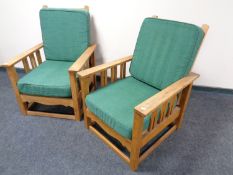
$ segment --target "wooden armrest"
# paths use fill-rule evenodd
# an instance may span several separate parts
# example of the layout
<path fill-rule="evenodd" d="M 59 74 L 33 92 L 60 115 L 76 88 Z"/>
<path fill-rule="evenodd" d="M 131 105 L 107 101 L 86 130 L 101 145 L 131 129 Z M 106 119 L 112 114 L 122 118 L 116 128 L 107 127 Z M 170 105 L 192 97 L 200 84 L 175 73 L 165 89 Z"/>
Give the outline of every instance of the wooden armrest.
<path fill-rule="evenodd" d="M 78 58 L 77 59 L 72 65 L 69 69 L 70 72 L 76 72 L 81 70 L 85 64 L 89 59 L 90 57 L 94 52 L 96 48 L 96 47 L 95 43 L 94 45 L 92 45 L 85 50 L 82 55 Z"/>
<path fill-rule="evenodd" d="M 137 112 L 143 116 L 145 117 L 156 109 L 163 103 L 167 101 L 168 99 L 177 94 L 184 89 L 184 88 L 193 83 L 193 81 L 199 77 L 199 75 L 194 73 L 190 73 L 190 74 L 183 78 L 177 81 L 163 90 L 151 97 L 146 100 L 134 108 L 136 112 Z"/>
<path fill-rule="evenodd" d="M 7 63 L 2 66 L 6 67 L 10 67 L 14 65 L 20 61 L 24 58 L 28 56 L 34 52 L 38 50 L 43 47 L 43 43 L 41 43 L 28 50 L 17 56 Z"/>
<path fill-rule="evenodd" d="M 108 63 L 93 67 L 82 71 L 78 72 L 79 77 L 82 77 L 83 78 L 97 73 L 107 69 L 113 67 L 117 65 L 119 65 L 123 63 L 128 62 L 132 60 L 132 55 L 130 56 L 128 56 L 121 59 L 119 59 L 115 61 Z"/>

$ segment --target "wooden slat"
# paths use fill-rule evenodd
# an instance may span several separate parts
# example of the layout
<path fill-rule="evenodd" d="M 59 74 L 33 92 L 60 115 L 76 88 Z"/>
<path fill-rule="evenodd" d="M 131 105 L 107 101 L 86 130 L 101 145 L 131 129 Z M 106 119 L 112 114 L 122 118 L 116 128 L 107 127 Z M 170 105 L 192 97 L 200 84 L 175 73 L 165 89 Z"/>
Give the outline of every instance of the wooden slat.
<path fill-rule="evenodd" d="M 104 70 L 108 70 L 107 69 L 117 65 L 119 65 L 125 62 L 128 62 L 132 60 L 132 56 L 129 56 L 125 57 L 121 59 L 114 61 L 113 62 L 100 65 L 96 66 L 92 68 L 88 69 L 78 72 L 79 77 L 85 77 L 89 76 L 93 74 L 95 74 Z"/>
<path fill-rule="evenodd" d="M 20 95 L 20 96 L 24 103 L 25 102 L 35 102 L 47 105 L 60 105 L 73 107 L 73 100 L 68 98 L 56 98 L 48 97 L 36 96 L 24 95 Z"/>
<path fill-rule="evenodd" d="M 32 68 L 33 69 L 37 67 L 37 66 L 34 54 L 33 53 L 29 55 L 30 60 Z"/>
<path fill-rule="evenodd" d="M 66 119 L 75 120 L 75 116 L 73 115 L 64 114 L 52 113 L 45 112 L 33 111 L 29 111 L 31 110 L 27 111 L 27 115 L 35 116 L 48 117 L 57 118 Z"/>
<path fill-rule="evenodd" d="M 153 111 L 150 121 L 150 123 L 148 131 L 150 131 L 156 126 L 157 122 L 156 120 L 155 122 L 155 118 L 157 118 L 158 113 L 156 110 L 154 113 Z"/>
<path fill-rule="evenodd" d="M 120 65 L 120 77 L 121 79 L 125 78 L 126 70 L 126 63 L 124 63 Z"/>
<path fill-rule="evenodd" d="M 186 87 L 191 84 L 192 84 L 193 81 L 199 77 L 199 75 L 192 73 L 189 74 L 189 75 L 179 80 L 166 88 L 153 96 L 149 98 L 134 108 L 136 110 L 144 116 L 146 116 L 155 110 L 162 104 L 166 101 L 173 96 L 177 94 L 181 91 Z"/>
<path fill-rule="evenodd" d="M 41 43 L 37 45 L 27 51 L 26 51 L 23 53 L 19 55 L 14 58 L 9 62 L 5 65 L 6 67 L 11 66 L 17 63 L 23 59 L 24 58 L 28 56 L 37 50 L 43 47 L 43 43 Z"/>
<path fill-rule="evenodd" d="M 147 143 L 157 135 L 171 123 L 177 119 L 179 115 L 180 111 L 180 108 L 176 107 L 178 108 L 175 108 L 172 114 L 166 119 L 155 127 L 153 130 L 143 137 L 143 139 L 141 147 L 145 146 Z"/>
<path fill-rule="evenodd" d="M 111 68 L 111 82 L 113 82 L 117 80 L 117 66 L 115 66 Z"/>
<path fill-rule="evenodd" d="M 38 50 L 34 53 L 36 53 L 36 57 L 37 57 L 38 64 L 41 64 L 42 62 L 41 53 L 40 55 L 40 50 Z"/>
<path fill-rule="evenodd" d="M 27 58 L 27 57 L 23 59 L 22 60 L 23 64 L 25 73 L 26 73 L 30 72 L 30 69 L 29 64 Z"/>
<path fill-rule="evenodd" d="M 176 129 L 176 125 L 175 125 L 170 129 L 168 130 L 170 131 L 168 131 L 158 140 L 145 152 L 140 156 L 140 162 L 141 162 L 153 152 L 161 143 L 173 133 Z"/>
<path fill-rule="evenodd" d="M 101 75 L 101 87 L 103 87 L 107 85 L 107 70 L 103 70 L 100 75 Z"/>
<path fill-rule="evenodd" d="M 125 147 L 126 147 L 129 152 L 131 151 L 131 141 L 127 139 L 126 139 L 119 134 L 114 130 L 107 125 L 103 122 L 97 117 L 94 114 L 87 110 L 87 115 L 90 119 L 91 117 L 91 120 L 96 122 L 99 126 L 111 136 L 115 138 Z"/>
<path fill-rule="evenodd" d="M 106 144 L 118 155 L 119 155 L 128 165 L 130 161 L 128 157 L 119 149 L 107 139 L 99 132 L 93 127 L 91 126 L 89 127 L 90 131 L 91 131 L 95 134 Z"/>

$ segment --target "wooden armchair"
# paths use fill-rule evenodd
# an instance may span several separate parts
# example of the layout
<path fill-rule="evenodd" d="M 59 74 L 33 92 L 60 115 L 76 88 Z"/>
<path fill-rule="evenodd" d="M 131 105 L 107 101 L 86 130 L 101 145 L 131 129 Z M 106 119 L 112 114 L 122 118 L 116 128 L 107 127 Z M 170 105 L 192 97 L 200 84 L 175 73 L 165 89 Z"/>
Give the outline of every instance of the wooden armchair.
<path fill-rule="evenodd" d="M 14 59 L 5 65 L 6 68 L 21 111 L 25 115 L 30 115 L 45 116 L 70 119 L 76 120 L 80 120 L 83 112 L 82 108 L 80 86 L 77 77 L 77 72 L 86 68 L 93 67 L 95 64 L 94 52 L 97 45 L 89 45 L 89 22 L 90 18 L 89 9 L 86 5 L 83 9 L 60 9 L 48 8 L 44 5 L 40 12 L 40 18 L 43 42 L 44 43 L 39 44 L 20 55 L 15 57 Z M 73 114 L 63 114 L 29 110 L 34 103 L 38 103 L 46 105 L 58 105 L 69 106 L 73 108 Z M 26 75 L 19 79 L 15 68 L 15 64 L 21 62 L 22 62 Z M 44 50 L 46 60 L 42 63 L 41 52 L 42 47 Z"/>
<path fill-rule="evenodd" d="M 200 28 L 194 25 L 185 23 L 154 18 L 146 18 L 142 24 L 133 56 L 129 56 L 116 61 L 98 66 L 78 72 L 81 83 L 82 95 L 84 106 L 84 112 L 85 126 L 100 138 L 130 166 L 132 170 L 136 170 L 138 166 L 160 143 L 181 126 L 185 111 L 191 92 L 193 81 L 200 76 L 194 73 L 189 73 L 205 34 L 207 33 L 208 25 L 204 25 Z M 101 88 L 89 94 L 89 88 L 92 78 L 95 74 L 99 74 L 101 79 Z M 130 70 L 131 76 L 126 77 L 126 63 L 131 61 Z M 111 83 L 107 85 L 107 70 L 110 69 L 111 76 Z M 117 145 L 119 141 L 121 146 Z M 123 151 L 121 145 L 125 148 Z"/>

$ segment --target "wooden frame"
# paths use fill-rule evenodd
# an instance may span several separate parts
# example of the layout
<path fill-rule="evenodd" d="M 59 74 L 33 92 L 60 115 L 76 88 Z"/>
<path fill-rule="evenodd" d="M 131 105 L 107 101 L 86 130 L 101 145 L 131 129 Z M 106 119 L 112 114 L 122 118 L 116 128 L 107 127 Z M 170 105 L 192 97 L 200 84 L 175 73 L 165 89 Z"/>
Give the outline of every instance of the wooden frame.
<path fill-rule="evenodd" d="M 23 53 L 17 56 L 8 63 L 3 66 L 6 67 L 8 75 L 12 85 L 15 95 L 21 111 L 25 115 L 29 115 L 44 116 L 60 118 L 71 119 L 80 121 L 83 113 L 80 86 L 77 80 L 76 75 L 77 77 L 77 72 L 87 68 L 95 66 L 95 59 L 94 52 L 97 45 L 92 45 L 85 50 L 82 55 L 78 58 L 69 69 L 69 74 L 71 87 L 72 97 L 68 98 L 62 98 L 48 97 L 36 96 L 21 94 L 18 89 L 17 84 L 18 79 L 19 79 L 15 68 L 15 64 L 22 62 L 25 73 L 29 73 L 33 69 L 39 66 L 42 62 L 41 54 L 40 50 L 43 48 L 43 44 L 41 43 Z M 35 102 L 47 105 L 58 105 L 69 106 L 74 109 L 74 115 L 63 114 L 43 112 L 33 111 L 29 110 L 29 107 Z M 89 6 L 85 6 L 84 9 L 89 10 Z M 43 8 L 47 8 L 47 6 L 43 6 Z"/>
<path fill-rule="evenodd" d="M 92 77 L 98 73 L 100 74 L 101 80 L 101 86 L 103 87 L 107 85 L 107 70 L 111 69 L 111 83 L 117 80 L 117 67 L 120 67 L 120 75 L 119 79 L 125 78 L 126 74 L 126 63 L 132 61 L 132 55 L 113 62 L 101 65 L 78 72 L 81 84 L 84 114 L 85 126 L 102 140 L 131 167 L 134 172 L 137 169 L 140 162 L 141 162 L 171 134 L 181 126 L 187 104 L 190 97 L 193 81 L 199 77 L 199 74 L 192 73 L 174 83 L 155 95 L 149 98 L 134 108 L 134 121 L 132 135 L 132 140 L 123 137 L 103 122 L 88 109 L 85 103 L 85 98 L 89 92 L 89 87 Z M 119 148 L 100 132 L 96 129 L 95 124 L 97 124 L 109 135 L 116 139 L 126 148 L 130 155 L 128 156 L 122 152 Z M 144 152 L 141 153 L 141 149 L 146 145 L 154 138 L 168 127 L 169 126 L 168 130 Z M 150 114 L 152 115 L 149 127 L 145 132 L 143 129 L 144 117 Z M 160 118 L 156 123 L 154 119 L 161 108 Z M 202 28 L 206 35 L 208 29 L 208 25 L 203 25 Z"/>

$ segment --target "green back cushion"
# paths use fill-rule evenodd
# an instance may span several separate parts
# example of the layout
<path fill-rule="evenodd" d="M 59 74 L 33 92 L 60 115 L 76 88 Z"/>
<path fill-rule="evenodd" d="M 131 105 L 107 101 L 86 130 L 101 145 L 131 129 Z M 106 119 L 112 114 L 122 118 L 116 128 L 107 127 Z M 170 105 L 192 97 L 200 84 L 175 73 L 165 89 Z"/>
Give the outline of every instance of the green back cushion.
<path fill-rule="evenodd" d="M 90 17 L 88 12 L 84 10 L 66 9 L 60 9 L 44 8 L 40 10 L 40 19 L 42 35 L 43 42 L 45 55 L 47 60 L 51 60 L 74 61 L 82 54 L 89 45 L 89 23 Z"/>
<path fill-rule="evenodd" d="M 144 82 L 161 90 L 183 77 L 189 73 L 194 61 L 196 55 L 201 44 L 204 34 L 203 30 L 195 25 L 173 21 L 151 18 L 146 18 L 143 23 L 140 30 L 135 49 L 132 62 L 130 68 L 130 72 L 133 77 Z"/>

